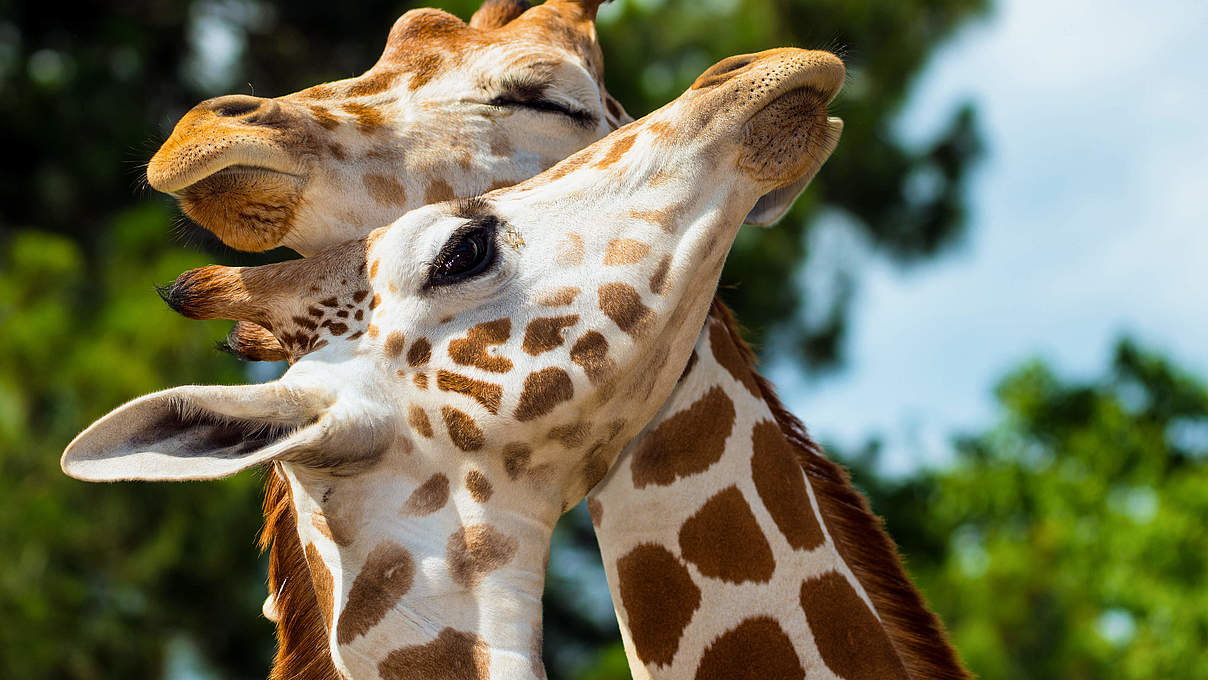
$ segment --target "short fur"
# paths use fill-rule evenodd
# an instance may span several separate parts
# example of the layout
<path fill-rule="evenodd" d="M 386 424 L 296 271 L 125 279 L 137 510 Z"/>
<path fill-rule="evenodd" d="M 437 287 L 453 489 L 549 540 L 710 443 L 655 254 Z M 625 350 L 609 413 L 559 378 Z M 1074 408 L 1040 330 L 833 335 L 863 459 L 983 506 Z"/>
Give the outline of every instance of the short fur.
<path fill-rule="evenodd" d="M 715 298 L 710 315 L 721 321 L 756 377 L 762 397 L 770 407 L 786 439 L 797 449 L 799 460 L 818 497 L 825 522 L 841 555 L 873 602 L 895 648 L 911 676 L 918 679 L 963 680 L 971 677 L 961 664 L 942 625 L 908 577 L 892 539 L 883 531 L 882 522 L 869 508 L 865 499 L 852 485 L 845 468 L 825 457 L 819 445 L 810 438 L 803 423 L 786 409 L 767 380 L 754 371 L 756 360 L 753 352 L 742 337 L 730 310 Z M 270 680 L 339 680 L 340 676 L 331 661 L 326 626 L 320 613 L 297 530 L 288 484 L 273 470 L 267 478 L 264 503 L 265 523 L 260 539 L 261 550 L 270 549 L 269 589 L 276 594 L 278 650 Z"/>
<path fill-rule="evenodd" d="M 906 573 L 896 546 L 883 529 L 882 520 L 871 511 L 865 498 L 852 485 L 848 473 L 842 466 L 827 458 L 818 444 L 811 439 L 803 423 L 785 408 L 769 382 L 755 371 L 756 361 L 754 353 L 742 337 L 731 312 L 721 301 L 715 298 L 710 314 L 722 322 L 755 375 L 763 399 L 769 406 L 786 439 L 797 451 L 799 460 L 817 495 L 823 518 L 839 552 L 869 596 L 910 676 L 917 679 L 964 680 L 971 677 L 961 664 L 938 617 L 930 610 Z"/>

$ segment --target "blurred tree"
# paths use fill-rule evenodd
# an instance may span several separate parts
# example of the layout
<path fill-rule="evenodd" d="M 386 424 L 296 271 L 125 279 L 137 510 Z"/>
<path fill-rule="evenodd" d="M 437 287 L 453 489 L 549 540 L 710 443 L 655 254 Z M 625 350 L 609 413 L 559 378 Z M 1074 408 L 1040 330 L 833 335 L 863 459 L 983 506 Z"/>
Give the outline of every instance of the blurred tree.
<path fill-rule="evenodd" d="M 177 319 L 156 300 L 150 286 L 206 261 L 253 262 L 264 258 L 234 254 L 185 221 L 175 235 L 209 251 L 201 256 L 169 245 L 174 210 L 167 199 L 144 192 L 142 165 L 181 115 L 200 99 L 236 91 L 272 96 L 363 71 L 377 58 L 392 20 L 411 6 L 436 4 L 467 18 L 480 1 L 414 2 L 367 0 L 355 5 L 311 0 L 274 4 L 256 0 L 127 0 L 71 5 L 0 0 L 0 169 L 0 357 L 0 543 L 7 550 L 0 576 L 0 676 L 7 678 L 155 677 L 169 674 L 192 649 L 221 677 L 262 677 L 268 664 L 271 630 L 258 616 L 263 574 L 251 544 L 258 518 L 254 475 L 217 484 L 88 486 L 62 477 L 55 462 L 79 428 L 128 397 L 179 383 L 240 381 L 241 368 L 207 348 L 225 328 Z M 823 292 L 787 284 L 807 253 L 806 233 L 822 210 L 844 214 L 888 254 L 907 260 L 931 255 L 960 232 L 962 179 L 979 146 L 972 112 L 954 112 L 952 125 L 925 149 L 906 148 L 890 131 L 915 75 L 943 38 L 985 9 L 990 0 L 617 0 L 600 12 L 610 89 L 638 116 L 679 94 L 707 65 L 727 55 L 785 45 L 837 48 L 852 66 L 849 82 L 836 107 L 848 124 L 838 151 L 786 221 L 773 230 L 744 230 L 724 277 L 725 296 L 755 330 L 770 329 L 799 361 L 821 367 L 836 361 L 854 272 L 839 270 Z M 617 629 L 600 595 L 603 581 L 585 513 L 575 512 L 555 539 L 573 557 L 552 563 L 547 647 L 551 678 L 571 677 Z M 619 677 L 625 665 L 615 645 L 595 667 L 594 678 Z"/>
<path fill-rule="evenodd" d="M 1095 679 L 1208 678 L 1208 591 L 1203 584 L 1208 558 L 1208 388 L 1164 360 L 1126 341 L 1119 343 L 1111 372 L 1105 378 L 1085 383 L 1060 381 L 1043 363 L 1030 363 L 1003 380 L 997 392 L 1005 414 L 998 427 L 959 442 L 956 465 L 895 483 L 882 480 L 868 491 L 907 556 L 914 575 L 946 622 L 970 669 L 986 680 L 1057 677 Z"/>

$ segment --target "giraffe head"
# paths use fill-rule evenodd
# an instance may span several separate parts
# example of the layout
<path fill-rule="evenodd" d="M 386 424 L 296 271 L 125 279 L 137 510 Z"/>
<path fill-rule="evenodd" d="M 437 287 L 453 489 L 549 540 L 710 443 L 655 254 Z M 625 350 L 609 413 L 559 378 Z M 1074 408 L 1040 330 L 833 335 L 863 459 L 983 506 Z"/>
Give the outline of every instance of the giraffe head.
<path fill-rule="evenodd" d="M 391 222 L 412 207 L 480 193 L 528 178 L 632 119 L 604 89 L 602 56 L 596 40 L 595 17 L 600 0 L 552 0 L 531 9 L 525 0 L 487 0 L 468 23 L 437 9 L 407 11 L 392 27 L 382 57 L 363 75 L 271 99 L 234 94 L 203 101 L 186 114 L 150 162 L 146 175 L 152 187 L 177 197 L 185 213 L 229 245 L 242 250 L 263 250 L 284 244 L 306 255 Z"/>
<path fill-rule="evenodd" d="M 488 651 L 530 649 L 535 633 L 507 622 L 537 620 L 547 544 L 556 518 L 602 478 L 624 444 L 649 421 L 674 388 L 703 323 L 726 253 L 744 218 L 763 203 L 800 190 L 835 146 L 841 125 L 825 111 L 843 81 L 843 64 L 830 54 L 788 49 L 728 59 L 707 70 L 683 96 L 523 184 L 480 197 L 419 208 L 364 238 L 335 245 L 308 259 L 249 268 L 208 267 L 184 273 L 164 295 L 170 306 L 191 317 L 249 321 L 270 330 L 295 361 L 280 380 L 259 386 L 181 387 L 140 398 L 103 417 L 69 444 L 62 461 L 65 472 L 85 480 L 214 478 L 269 461 L 280 462 L 291 485 L 301 534 L 338 665 L 351 675 L 395 677 L 392 670 L 425 655 L 424 645 L 456 646 L 478 666 L 510 663 L 511 656 Z"/>

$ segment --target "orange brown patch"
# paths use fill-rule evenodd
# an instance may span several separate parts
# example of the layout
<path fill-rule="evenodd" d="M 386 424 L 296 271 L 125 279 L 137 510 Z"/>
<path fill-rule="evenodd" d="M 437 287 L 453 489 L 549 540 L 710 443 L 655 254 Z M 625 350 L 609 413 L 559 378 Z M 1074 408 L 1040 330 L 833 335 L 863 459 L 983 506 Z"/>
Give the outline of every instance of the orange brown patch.
<path fill-rule="evenodd" d="M 753 369 L 730 337 L 729 333 L 721 323 L 714 321 L 709 321 L 710 335 L 710 345 L 714 356 L 718 363 L 722 366 L 753 395 L 759 397 L 760 393 Z"/>
<path fill-rule="evenodd" d="M 451 185 L 447 182 L 443 180 L 433 180 L 427 187 L 425 194 L 425 202 L 428 204 L 444 202 L 455 198 L 455 193 Z"/>
<path fill-rule="evenodd" d="M 802 680 L 805 676 L 805 671 L 790 639 L 775 619 L 768 617 L 747 618 L 734 628 L 715 639 L 706 649 L 693 680 L 767 680 L 773 678 L 780 680 Z M 849 680 L 852 676 L 843 675 Z"/>
<path fill-rule="evenodd" d="M 631 133 L 622 136 L 614 142 L 612 144 L 605 155 L 595 165 L 596 168 L 602 169 L 607 168 L 619 161 L 633 146 L 637 137 L 637 133 Z"/>
<path fill-rule="evenodd" d="M 736 413 L 733 403 L 721 388 L 715 386 L 688 407 L 663 421 L 651 432 L 644 436 L 634 453 L 631 468 L 634 486 L 640 489 L 652 484 L 665 486 L 672 484 L 675 480 L 702 472 L 720 459 L 725 449 L 725 443 L 734 425 Z"/>
<path fill-rule="evenodd" d="M 380 174 L 370 173 L 362 176 L 362 182 L 371 199 L 379 203 L 400 208 L 404 208 L 407 204 L 406 191 L 404 186 L 394 178 Z"/>
<path fill-rule="evenodd" d="M 396 358 L 400 356 L 404 350 L 406 345 L 404 333 L 394 330 L 389 333 L 385 342 L 384 349 L 386 355 L 390 358 Z"/>
<path fill-rule="evenodd" d="M 443 391 L 449 391 L 465 395 L 474 399 L 490 413 L 495 416 L 498 412 L 502 396 L 502 387 L 492 383 L 478 380 L 456 373 L 440 370 L 437 375 L 436 383 L 438 388 Z"/>
<path fill-rule="evenodd" d="M 341 614 L 337 628 L 337 642 L 343 645 L 366 633 L 383 619 L 388 611 L 410 590 L 415 575 L 415 561 L 403 546 L 388 541 L 375 547 L 369 554 L 361 570 L 356 577 L 349 592 L 347 601 Z"/>
<path fill-rule="evenodd" d="M 661 296 L 666 294 L 669 289 L 669 285 L 668 276 L 670 271 L 671 255 L 665 255 L 660 261 L 655 271 L 650 277 L 649 284 L 651 292 Z"/>
<path fill-rule="evenodd" d="M 701 591 L 693 581 L 687 568 L 667 549 L 656 544 L 646 543 L 636 547 L 617 561 L 618 588 L 635 650 L 640 660 L 645 664 L 669 665 L 675 656 L 682 634 L 701 602 Z"/>
<path fill-rule="evenodd" d="M 770 581 L 775 568 L 775 562 L 771 548 L 747 502 L 736 486 L 730 486 L 712 497 L 682 525 L 678 536 L 681 553 L 685 560 L 696 565 L 703 575 L 733 583 Z"/>
<path fill-rule="evenodd" d="M 522 348 L 526 352 L 534 357 L 562 345 L 564 341 L 561 333 L 563 329 L 572 326 L 578 322 L 578 314 L 556 317 L 541 317 L 533 320 L 527 326 Z"/>
<path fill-rule="evenodd" d="M 625 238 L 611 240 L 607 245 L 603 262 L 607 266 L 616 266 L 638 263 L 650 253 L 651 246 L 643 241 Z"/>
<path fill-rule="evenodd" d="M 450 484 L 448 479 L 443 473 L 436 473 L 413 491 L 399 512 L 406 516 L 418 517 L 432 514 L 443 508 L 450 496 Z"/>
<path fill-rule="evenodd" d="M 574 233 L 570 233 L 565 236 L 558 242 L 555 257 L 555 263 L 564 267 L 572 267 L 582 265 L 584 253 L 583 240 L 581 236 Z"/>
<path fill-rule="evenodd" d="M 493 486 L 487 478 L 481 471 L 475 470 L 471 470 L 466 474 L 465 481 L 465 487 L 470 492 L 471 496 L 476 502 L 483 503 L 487 502 L 493 493 Z"/>
<path fill-rule="evenodd" d="M 646 333 L 654 323 L 655 315 L 653 311 L 642 303 L 640 294 L 629 284 L 620 282 L 602 284 L 598 290 L 598 299 L 600 308 L 621 330 L 634 337 L 639 337 Z"/>
<path fill-rule="evenodd" d="M 470 416 L 459 410 L 448 406 L 442 406 L 442 415 L 451 440 L 461 450 L 469 452 L 480 450 L 485 442 L 485 437 L 482 431 Z"/>
<path fill-rule="evenodd" d="M 467 588 L 477 585 L 485 575 L 507 564 L 517 553 L 519 546 L 518 540 L 487 524 L 478 524 L 460 528 L 449 537 L 446 549 L 446 555 L 451 577 L 453 581 Z"/>
<path fill-rule="evenodd" d="M 346 112 L 353 116 L 357 127 L 359 131 L 365 134 L 370 134 L 382 128 L 385 124 L 385 119 L 382 113 L 377 109 L 358 102 L 346 102 L 340 107 Z"/>
<path fill-rule="evenodd" d="M 779 427 L 771 421 L 761 421 L 755 425 L 752 431 L 753 454 L 751 461 L 752 477 L 759 496 L 775 523 L 793 549 L 810 550 L 822 544 L 824 539 L 823 533 L 810 503 L 803 472 Z"/>
<path fill-rule="evenodd" d="M 378 665 L 378 671 L 383 680 L 489 680 L 490 654 L 487 645 L 475 634 L 446 627 L 438 635 L 436 639 L 427 644 L 404 647 L 390 652 Z"/>
<path fill-rule="evenodd" d="M 449 344 L 448 354 L 459 365 L 474 366 L 489 372 L 506 373 L 512 369 L 512 361 L 506 358 L 491 356 L 487 351 L 488 347 L 505 343 L 510 338 L 511 322 L 508 317 L 477 324 L 469 329 L 465 337 L 452 340 Z"/>
<path fill-rule="evenodd" d="M 866 604 L 857 594 L 842 574 L 831 571 L 802 583 L 800 601 L 821 657 L 828 668 L 837 675 L 848 680 L 905 680 L 908 676 L 884 628 Z"/>
<path fill-rule="evenodd" d="M 583 334 L 571 348 L 570 355 L 573 362 L 581 367 L 594 385 L 605 379 L 611 373 L 612 365 L 607 356 L 609 347 L 606 337 L 597 331 L 592 330 Z"/>
<path fill-rule="evenodd" d="M 569 376 L 563 369 L 555 366 L 529 373 L 525 380 L 522 393 L 513 416 L 520 422 L 526 422 L 549 413 L 560 403 L 569 400 L 573 397 L 573 384 Z"/>
<path fill-rule="evenodd" d="M 431 343 L 425 338 L 420 338 L 413 343 L 407 354 L 407 361 L 409 366 L 416 368 L 426 365 L 430 359 L 431 353 Z"/>
<path fill-rule="evenodd" d="M 412 429 L 425 438 L 431 438 L 433 435 L 433 430 L 429 419 L 424 409 L 416 405 L 412 404 L 409 409 L 408 422 Z"/>
<path fill-rule="evenodd" d="M 543 293 L 535 300 L 538 305 L 554 307 L 570 305 L 581 291 L 578 287 L 568 286 L 563 286 Z"/>

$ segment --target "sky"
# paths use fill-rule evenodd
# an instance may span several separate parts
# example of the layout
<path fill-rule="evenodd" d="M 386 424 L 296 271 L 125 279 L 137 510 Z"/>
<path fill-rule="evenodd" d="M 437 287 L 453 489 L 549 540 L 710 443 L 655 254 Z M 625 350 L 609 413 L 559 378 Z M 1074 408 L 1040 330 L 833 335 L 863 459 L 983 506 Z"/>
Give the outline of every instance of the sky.
<path fill-rule="evenodd" d="M 949 459 L 953 434 L 975 432 L 995 422 L 994 384 L 1025 359 L 1044 358 L 1065 378 L 1091 378 L 1107 370 L 1116 340 L 1125 332 L 1203 377 L 1208 377 L 1208 4 L 1199 0 L 1136 2 L 1118 0 L 1000 0 L 994 14 L 967 28 L 938 52 L 916 85 L 896 128 L 904 139 L 923 144 L 940 130 L 963 100 L 975 103 L 988 152 L 968 184 L 968 235 L 942 257 L 905 269 L 872 252 L 841 219 L 825 220 L 811 237 L 811 265 L 825 266 L 828 258 L 853 258 L 862 264 L 842 370 L 825 377 L 804 375 L 791 366 L 773 361 L 768 372 L 790 407 L 820 440 L 854 448 L 875 433 L 885 440 L 884 470 L 898 473 Z"/>

